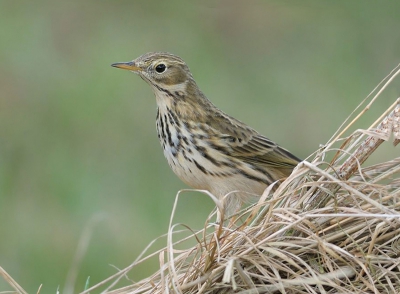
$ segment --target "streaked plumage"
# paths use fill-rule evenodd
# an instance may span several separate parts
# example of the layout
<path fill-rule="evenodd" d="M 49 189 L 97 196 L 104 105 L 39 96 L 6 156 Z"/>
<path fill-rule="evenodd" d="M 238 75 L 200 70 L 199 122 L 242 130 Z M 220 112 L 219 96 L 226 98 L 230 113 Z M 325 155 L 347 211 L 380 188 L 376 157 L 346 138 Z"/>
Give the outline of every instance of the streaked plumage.
<path fill-rule="evenodd" d="M 199 89 L 187 65 L 182 59 L 175 55 L 163 52 L 146 53 L 131 62 L 112 64 L 116 67 L 130 70 L 136 73 L 150 85 L 155 95 L 158 108 L 156 122 L 158 136 L 166 158 L 170 166 L 177 176 L 188 185 L 194 188 L 207 190 L 220 198 L 233 191 L 243 191 L 257 195 L 261 195 L 265 188 L 272 183 L 289 175 L 300 160 L 289 152 L 245 124 L 226 114 L 213 105 Z M 247 193 L 234 193 L 228 199 L 226 204 L 227 214 L 231 214 L 240 206 L 241 202 L 250 200 Z"/>

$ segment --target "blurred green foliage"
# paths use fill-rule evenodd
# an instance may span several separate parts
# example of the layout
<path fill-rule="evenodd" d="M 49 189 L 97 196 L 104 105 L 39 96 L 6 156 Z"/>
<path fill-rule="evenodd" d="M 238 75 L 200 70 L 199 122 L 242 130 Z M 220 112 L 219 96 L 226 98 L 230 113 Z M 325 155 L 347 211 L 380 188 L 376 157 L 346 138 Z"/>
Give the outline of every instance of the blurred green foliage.
<path fill-rule="evenodd" d="M 57 286 L 63 289 L 81 235 L 86 225 L 100 214 L 104 217 L 93 229 L 88 249 L 80 264 L 75 292 L 83 290 L 88 275 L 92 285 L 112 274 L 131 263 L 151 240 L 166 232 L 175 194 L 186 186 L 177 179 L 164 160 L 155 131 L 155 100 L 148 86 L 135 75 L 110 67 L 110 63 L 130 60 L 148 51 L 169 51 L 182 57 L 189 65 L 200 87 L 215 104 L 228 113 L 245 122 L 304 159 L 326 141 L 361 100 L 399 63 L 400 51 L 400 2 L 395 1 L 141 1 L 0 1 L 0 237 L 0 264 L 29 292 L 33 294 L 42 282 L 42 293 L 55 293 Z M 176 222 L 183 222 L 198 230 L 214 206 L 211 200 L 202 194 L 188 193 L 181 197 Z M 385 93 L 356 127 L 367 128 L 398 95 L 398 80 Z M 159 263 L 156 259 L 131 272 L 130 279 L 139 280 L 157 269 Z M 381 156 L 395 156 L 394 148 L 386 143 Z M 1 280 L 0 291 L 10 288 Z"/>

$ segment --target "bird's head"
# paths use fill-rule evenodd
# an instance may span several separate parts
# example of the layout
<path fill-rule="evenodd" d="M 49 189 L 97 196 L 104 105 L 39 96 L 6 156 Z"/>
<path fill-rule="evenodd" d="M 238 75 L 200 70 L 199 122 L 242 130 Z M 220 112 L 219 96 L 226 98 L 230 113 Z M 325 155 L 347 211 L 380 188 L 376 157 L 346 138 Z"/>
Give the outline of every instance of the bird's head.
<path fill-rule="evenodd" d="M 185 94 L 187 85 L 194 81 L 187 65 L 180 57 L 166 52 L 150 52 L 152 53 L 147 53 L 129 62 L 121 62 L 112 64 L 113 67 L 129 70 L 137 74 L 150 85 L 157 96 L 157 92 L 167 91 L 174 95 Z"/>

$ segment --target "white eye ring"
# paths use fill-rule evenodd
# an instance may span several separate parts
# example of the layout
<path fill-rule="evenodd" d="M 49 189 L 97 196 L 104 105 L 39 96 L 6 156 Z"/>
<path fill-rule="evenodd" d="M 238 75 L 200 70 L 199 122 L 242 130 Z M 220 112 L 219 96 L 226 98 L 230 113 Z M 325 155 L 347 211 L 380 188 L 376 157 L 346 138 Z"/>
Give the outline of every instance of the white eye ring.
<path fill-rule="evenodd" d="M 156 64 L 155 71 L 160 74 L 164 72 L 165 72 L 165 71 L 167 68 L 165 64 L 163 63 L 159 63 L 157 66 Z"/>

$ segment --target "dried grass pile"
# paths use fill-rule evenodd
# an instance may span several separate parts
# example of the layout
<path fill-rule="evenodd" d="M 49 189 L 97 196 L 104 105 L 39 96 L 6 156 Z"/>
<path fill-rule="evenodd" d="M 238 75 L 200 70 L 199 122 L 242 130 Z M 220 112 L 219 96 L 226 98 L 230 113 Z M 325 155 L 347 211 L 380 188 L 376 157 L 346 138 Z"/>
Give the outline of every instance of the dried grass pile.
<path fill-rule="evenodd" d="M 132 265 L 85 292 L 103 289 L 104 293 L 116 294 L 137 293 L 320 293 L 400 293 L 400 157 L 364 168 L 362 163 L 385 141 L 394 140 L 395 147 L 400 141 L 400 98 L 367 130 L 358 130 L 347 137 L 341 137 L 372 104 L 399 71 L 388 77 L 376 91 L 359 106 L 361 110 L 350 123 L 345 123 L 332 140 L 315 153 L 311 162 L 304 161 L 297 167 L 289 178 L 280 185 L 276 191 L 266 190 L 258 203 L 246 209 L 230 221 L 220 225 L 207 222 L 204 229 L 180 240 L 174 241 L 178 232 L 172 220 L 167 237 L 167 246 L 162 250 L 140 257 Z M 148 278 L 119 289 L 118 283 L 135 266 L 157 255 L 160 261 L 160 270 Z M 197 246 L 181 249 L 182 244 L 187 239 L 196 240 Z M 324 160 L 328 153 L 335 155 L 329 163 Z"/>

